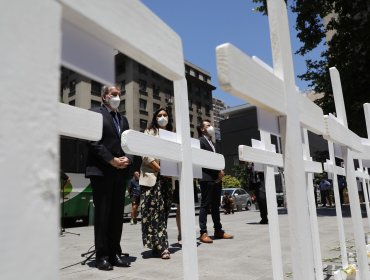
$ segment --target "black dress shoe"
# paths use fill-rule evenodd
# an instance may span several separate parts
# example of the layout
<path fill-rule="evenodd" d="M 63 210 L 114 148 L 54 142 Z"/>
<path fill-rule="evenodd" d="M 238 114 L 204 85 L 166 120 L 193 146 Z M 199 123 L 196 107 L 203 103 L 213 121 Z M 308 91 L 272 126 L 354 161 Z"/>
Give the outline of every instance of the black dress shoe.
<path fill-rule="evenodd" d="M 96 267 L 100 270 L 106 270 L 104 271 L 112 270 L 113 268 L 111 264 L 107 259 L 109 258 L 105 257 L 101 257 L 103 258 L 98 258 L 96 261 Z"/>
<path fill-rule="evenodd" d="M 259 223 L 260 224 L 268 224 L 268 220 L 266 220 L 262 219 Z"/>
<path fill-rule="evenodd" d="M 116 254 L 112 256 L 109 259 L 109 260 L 114 266 L 123 267 L 129 267 L 130 265 L 130 263 L 123 260 L 121 258 L 119 254 Z"/>

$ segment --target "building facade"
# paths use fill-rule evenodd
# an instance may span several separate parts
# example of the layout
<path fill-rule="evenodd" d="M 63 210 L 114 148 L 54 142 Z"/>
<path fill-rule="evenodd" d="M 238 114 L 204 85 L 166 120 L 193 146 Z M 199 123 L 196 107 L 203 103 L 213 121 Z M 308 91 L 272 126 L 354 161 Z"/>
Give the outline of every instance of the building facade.
<path fill-rule="evenodd" d="M 220 124 L 221 121 L 225 119 L 225 116 L 220 113 L 222 111 L 230 107 L 221 100 L 216 98 L 213 98 L 213 122 L 215 130 L 216 140 L 217 141 L 221 141 Z"/>
<path fill-rule="evenodd" d="M 125 55 L 121 53 L 115 55 L 116 73 L 116 80 L 121 89 L 121 103 L 119 107 L 119 111 L 126 116 L 132 129 L 140 131 L 144 131 L 151 121 L 154 112 L 160 108 L 165 108 L 169 111 L 170 119 L 174 120 L 175 111 L 173 82 L 167 79 Z M 185 72 L 187 81 L 188 93 L 190 129 L 191 136 L 197 138 L 196 127 L 203 118 L 209 119 L 213 122 L 212 92 L 215 88 L 211 83 L 211 77 L 208 72 L 189 62 L 185 61 Z M 101 105 L 101 84 L 95 81 L 67 69 L 62 68 L 61 93 L 61 101 L 71 105 L 87 109 Z M 175 123 L 173 122 L 173 130 L 177 129 Z"/>

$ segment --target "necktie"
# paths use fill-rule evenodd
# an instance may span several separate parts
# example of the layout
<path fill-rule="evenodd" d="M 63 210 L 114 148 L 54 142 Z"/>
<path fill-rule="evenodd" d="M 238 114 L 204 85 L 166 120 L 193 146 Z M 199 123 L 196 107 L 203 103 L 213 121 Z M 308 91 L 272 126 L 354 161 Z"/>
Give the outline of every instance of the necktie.
<path fill-rule="evenodd" d="M 112 111 L 111 113 L 113 120 L 113 121 L 115 125 L 116 131 L 117 129 L 118 134 L 120 134 L 120 128 L 119 119 L 116 113 Z"/>

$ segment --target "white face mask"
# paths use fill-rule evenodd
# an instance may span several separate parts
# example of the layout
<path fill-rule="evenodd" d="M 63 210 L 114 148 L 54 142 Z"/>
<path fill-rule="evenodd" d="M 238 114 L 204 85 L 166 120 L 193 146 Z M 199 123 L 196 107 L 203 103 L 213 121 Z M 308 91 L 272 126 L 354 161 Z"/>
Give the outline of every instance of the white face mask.
<path fill-rule="evenodd" d="M 163 116 L 157 119 L 158 126 L 159 125 L 161 127 L 165 127 L 168 123 L 168 118 Z"/>
<path fill-rule="evenodd" d="M 119 107 L 120 103 L 120 98 L 118 95 L 116 96 L 111 97 L 108 101 L 109 105 L 114 109 L 117 109 Z"/>
<path fill-rule="evenodd" d="M 210 137 L 211 135 L 211 137 L 214 142 L 215 136 L 215 131 L 213 126 L 209 126 L 207 129 L 207 133 Z"/>

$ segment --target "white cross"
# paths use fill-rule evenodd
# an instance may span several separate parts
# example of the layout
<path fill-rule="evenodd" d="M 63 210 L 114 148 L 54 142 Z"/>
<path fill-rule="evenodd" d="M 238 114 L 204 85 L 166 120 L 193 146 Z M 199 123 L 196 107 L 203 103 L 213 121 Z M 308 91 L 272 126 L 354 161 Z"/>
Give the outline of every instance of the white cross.
<path fill-rule="evenodd" d="M 345 239 L 345 235 L 343 221 L 340 199 L 338 183 L 337 175 L 345 176 L 345 169 L 336 165 L 335 162 L 334 146 L 333 142 L 329 139 L 327 139 L 329 151 L 329 159 L 324 164 L 324 169 L 327 173 L 332 175 L 333 179 L 333 187 L 335 199 L 336 214 L 337 220 L 339 239 L 341 253 L 342 265 L 343 268 L 346 268 L 348 265 L 347 251 Z"/>
<path fill-rule="evenodd" d="M 304 97 L 297 94 L 294 79 L 294 74 L 287 16 L 286 6 L 283 0 L 276 1 L 267 1 L 270 27 L 270 33 L 274 65 L 273 73 L 269 72 L 231 45 L 227 44 L 219 46 L 216 51 L 217 58 L 218 78 L 223 89 L 238 97 L 246 100 L 260 108 L 275 112 L 278 116 L 285 116 L 281 124 L 283 124 L 281 133 L 284 146 L 284 164 L 289 212 L 289 220 L 291 227 L 290 236 L 292 247 L 292 262 L 294 279 L 314 280 L 313 245 L 309 227 L 310 221 L 308 207 L 307 194 L 304 188 L 306 186 L 305 165 L 303 158 L 303 150 L 301 140 L 301 123 L 307 128 L 318 134 L 325 132 L 324 124 L 322 120 L 322 110 Z M 269 157 L 274 153 L 266 152 L 268 156 L 263 158 L 269 165 Z M 271 159 L 276 163 L 277 159 L 274 155 Z M 257 154 L 254 158 L 261 158 Z"/>
<path fill-rule="evenodd" d="M 348 192 L 350 201 L 350 205 L 353 224 L 358 266 L 361 279 L 369 279 L 367 251 L 366 251 L 363 225 L 360 206 L 356 180 L 354 167 L 353 156 L 354 152 L 362 152 L 363 148 L 359 137 L 348 129 L 347 121 L 339 73 L 335 67 L 331 67 L 330 72 L 331 80 L 333 91 L 337 117 L 330 115 L 325 117 L 327 132 L 325 138 L 341 145 L 344 159 L 347 179 Z"/>
<path fill-rule="evenodd" d="M 283 159 L 281 154 L 276 153 L 275 145 L 271 144 L 271 140 L 270 133 L 265 128 L 265 122 L 275 122 L 278 126 L 278 121 L 276 117 L 257 108 L 258 122 L 261 141 L 252 139 L 252 148 L 247 146 L 241 145 L 238 147 L 239 151 L 239 160 L 244 161 L 248 161 L 256 163 L 262 163 L 264 166 L 264 175 L 265 179 L 264 182 L 266 190 L 266 196 L 268 212 L 269 228 L 271 252 L 272 259 L 273 275 L 275 280 L 279 279 L 284 280 L 283 269 L 281 247 L 280 233 L 277 209 L 276 200 L 276 195 L 274 171 L 274 166 L 281 167 L 283 166 Z"/>

